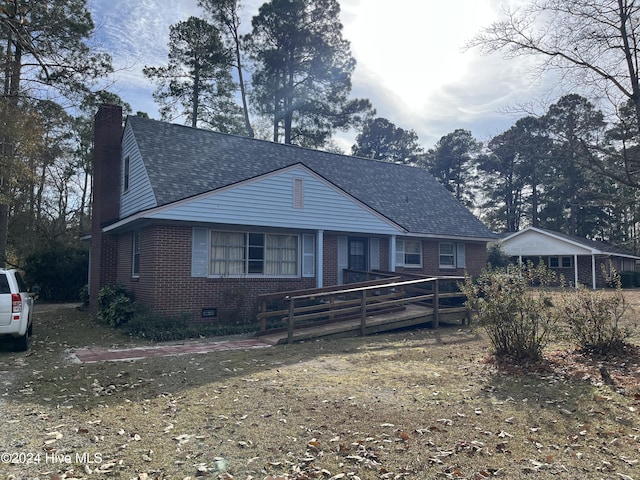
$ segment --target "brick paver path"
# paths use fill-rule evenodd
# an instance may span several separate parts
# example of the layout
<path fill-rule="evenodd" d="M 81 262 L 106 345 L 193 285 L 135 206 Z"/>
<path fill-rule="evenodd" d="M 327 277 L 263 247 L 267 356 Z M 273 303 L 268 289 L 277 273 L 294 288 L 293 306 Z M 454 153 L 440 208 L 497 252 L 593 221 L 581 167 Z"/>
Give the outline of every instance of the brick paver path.
<path fill-rule="evenodd" d="M 134 360 L 151 357 L 177 355 L 204 353 L 236 349 L 248 349 L 269 347 L 270 345 L 259 340 L 252 338 L 248 339 L 213 342 L 198 342 L 166 345 L 149 347 L 126 348 L 120 349 L 108 349 L 88 348 L 75 350 L 72 354 L 75 360 L 81 363 L 92 363 L 104 361 L 121 361 Z"/>

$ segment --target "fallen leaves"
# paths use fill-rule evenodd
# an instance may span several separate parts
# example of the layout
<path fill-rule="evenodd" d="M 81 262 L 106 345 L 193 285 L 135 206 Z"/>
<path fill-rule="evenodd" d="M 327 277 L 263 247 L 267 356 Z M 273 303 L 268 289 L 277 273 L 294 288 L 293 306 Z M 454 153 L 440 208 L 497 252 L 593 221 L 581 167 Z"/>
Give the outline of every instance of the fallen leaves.
<path fill-rule="evenodd" d="M 480 360 L 488 355 L 481 338 L 443 328 L 439 332 L 427 331 L 332 342 L 319 342 L 275 348 L 268 352 L 186 357 L 88 366 L 64 365 L 55 360 L 56 352 L 47 352 L 46 366 L 33 364 L 40 353 L 25 359 L 24 372 L 15 376 L 0 401 L 6 414 L 2 434 L 15 440 L 14 448 L 36 448 L 62 455 L 84 450 L 103 453 L 103 463 L 27 471 L 16 465 L 0 466 L 0 475 L 13 474 L 18 478 L 119 478 L 141 480 L 188 477 L 221 480 L 356 480 L 536 478 L 638 478 L 640 391 L 620 380 L 623 369 L 636 376 L 640 371 L 631 361 L 607 367 L 617 387 L 601 384 L 599 372 L 579 363 L 580 375 L 570 376 L 577 358 L 570 353 L 553 369 L 514 372 Z"/>

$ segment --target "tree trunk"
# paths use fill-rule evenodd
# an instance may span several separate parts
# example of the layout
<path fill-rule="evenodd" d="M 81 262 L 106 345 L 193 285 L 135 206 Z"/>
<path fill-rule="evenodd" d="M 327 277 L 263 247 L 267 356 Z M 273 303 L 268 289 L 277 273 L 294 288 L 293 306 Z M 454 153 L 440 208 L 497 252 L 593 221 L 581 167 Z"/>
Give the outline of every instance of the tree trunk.
<path fill-rule="evenodd" d="M 532 225 L 535 229 L 539 226 L 538 211 L 538 194 L 537 185 L 535 184 L 533 185 L 532 196 Z"/>
<path fill-rule="evenodd" d="M 197 62 L 196 62 L 194 74 L 193 94 L 192 99 L 192 119 L 191 126 L 196 129 L 197 126 L 198 114 L 199 106 L 200 72 L 200 68 Z"/>
<path fill-rule="evenodd" d="M 10 190 L 9 181 L 11 177 L 11 164 L 14 160 L 14 139 L 10 137 L 6 137 L 2 139 L 6 146 L 4 152 L 2 152 L 7 160 L 7 164 L 3 170 L 4 177 L 0 177 L 0 220 L 0 266 L 4 267 L 7 263 L 7 251 L 8 229 L 10 207 L 9 202 Z M 9 33 L 7 42 L 6 61 L 6 65 L 4 83 L 4 98 L 9 100 L 5 106 L 7 115 L 11 115 L 11 110 L 17 106 L 20 82 L 21 58 L 21 47 L 16 44 L 13 57 L 11 53 L 13 44 L 12 37 Z"/>
<path fill-rule="evenodd" d="M 618 4 L 620 20 L 620 32 L 623 43 L 624 52 L 631 85 L 631 99 L 634 105 L 638 128 L 640 129 L 640 84 L 636 53 L 636 51 L 629 43 L 629 35 L 626 24 L 629 17 L 627 11 L 624 0 L 618 0 Z"/>
<path fill-rule="evenodd" d="M 237 66 L 238 78 L 243 108 L 243 112 L 246 132 L 248 137 L 254 138 L 255 134 L 250 122 L 247 97 L 243 76 L 243 70 L 241 62 L 241 58 L 240 43 L 237 30 L 233 31 L 235 46 L 235 50 Z"/>
<path fill-rule="evenodd" d="M 294 87 L 294 53 L 293 48 L 290 48 L 287 69 L 286 87 L 285 91 L 284 106 L 284 144 L 291 144 L 292 140 L 293 109 Z"/>
<path fill-rule="evenodd" d="M 6 253 L 8 230 L 9 206 L 3 203 L 4 204 L 0 204 L 0 267 L 3 268 L 7 266 L 7 258 Z"/>
<path fill-rule="evenodd" d="M 273 142 L 278 144 L 279 138 L 279 120 L 280 114 L 279 110 L 280 106 L 280 100 L 278 84 L 279 84 L 278 73 L 276 73 L 275 76 L 274 100 L 273 109 Z"/>

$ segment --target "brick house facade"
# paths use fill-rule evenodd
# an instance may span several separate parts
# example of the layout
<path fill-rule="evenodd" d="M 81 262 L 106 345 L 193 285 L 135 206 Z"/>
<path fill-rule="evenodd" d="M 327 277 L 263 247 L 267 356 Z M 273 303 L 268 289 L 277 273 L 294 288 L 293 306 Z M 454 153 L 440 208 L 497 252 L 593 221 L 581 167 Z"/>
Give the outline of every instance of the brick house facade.
<path fill-rule="evenodd" d="M 94 310 L 98 291 L 105 285 L 122 284 L 142 303 L 165 315 L 188 315 L 195 321 L 245 322 L 254 320 L 260 294 L 342 284 L 344 269 L 359 265 L 369 269 L 400 271 L 430 275 L 478 274 L 486 264 L 486 243 L 494 238 L 492 233 L 461 205 L 423 169 L 321 152 L 131 117 L 122 132 L 120 107 L 103 105 L 96 116 L 93 218 L 91 246 L 90 299 Z"/>

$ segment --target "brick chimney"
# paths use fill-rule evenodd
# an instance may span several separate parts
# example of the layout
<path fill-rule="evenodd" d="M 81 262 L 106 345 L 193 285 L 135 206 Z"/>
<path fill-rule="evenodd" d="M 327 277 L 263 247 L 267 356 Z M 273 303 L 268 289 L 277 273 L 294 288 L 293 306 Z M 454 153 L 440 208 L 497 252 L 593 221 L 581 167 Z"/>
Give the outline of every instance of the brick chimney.
<path fill-rule="evenodd" d="M 95 116 L 94 123 L 93 187 L 91 241 L 91 255 L 89 276 L 90 306 L 93 312 L 97 311 L 97 296 L 100 289 L 107 284 L 114 284 L 116 279 L 117 242 L 115 238 L 103 234 L 102 227 L 117 220 L 119 216 L 120 202 L 121 154 L 122 122 L 122 107 L 115 105 L 102 105 Z"/>

